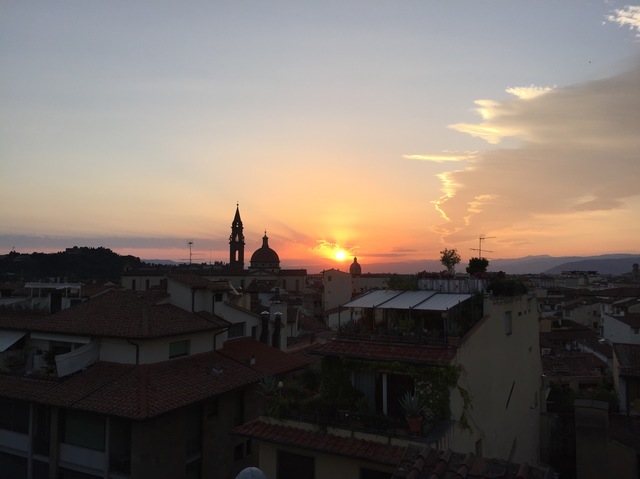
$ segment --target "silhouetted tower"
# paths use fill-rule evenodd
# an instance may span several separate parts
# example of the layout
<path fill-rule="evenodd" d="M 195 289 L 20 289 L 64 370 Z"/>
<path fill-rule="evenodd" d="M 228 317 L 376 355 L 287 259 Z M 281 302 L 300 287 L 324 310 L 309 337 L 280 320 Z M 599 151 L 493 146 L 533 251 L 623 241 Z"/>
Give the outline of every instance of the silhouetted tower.
<path fill-rule="evenodd" d="M 235 215 L 231 227 L 231 234 L 229 239 L 230 251 L 230 259 L 229 263 L 231 268 L 236 269 L 240 271 L 244 269 L 244 248 L 245 244 L 243 232 L 243 225 L 239 211 L 239 205 L 237 205 Z"/>

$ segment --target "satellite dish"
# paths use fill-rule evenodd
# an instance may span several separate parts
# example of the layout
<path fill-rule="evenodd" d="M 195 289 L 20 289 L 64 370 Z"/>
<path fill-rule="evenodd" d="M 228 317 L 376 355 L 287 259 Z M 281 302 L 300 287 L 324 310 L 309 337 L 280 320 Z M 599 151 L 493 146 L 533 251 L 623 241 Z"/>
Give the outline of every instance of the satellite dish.
<path fill-rule="evenodd" d="M 259 469 L 255 467 L 249 467 L 244 469 L 237 475 L 235 479 L 267 479 L 266 475 Z"/>

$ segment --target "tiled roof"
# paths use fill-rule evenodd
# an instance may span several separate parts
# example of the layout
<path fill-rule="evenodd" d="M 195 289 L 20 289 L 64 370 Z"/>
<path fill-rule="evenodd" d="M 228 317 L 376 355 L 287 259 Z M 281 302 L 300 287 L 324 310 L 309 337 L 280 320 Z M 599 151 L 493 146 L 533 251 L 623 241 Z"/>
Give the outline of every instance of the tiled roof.
<path fill-rule="evenodd" d="M 148 365 L 136 365 L 99 362 L 65 380 L 55 381 L 22 378 L 0 375 L 0 395 L 7 397 L 134 419 L 145 419 L 255 383 L 262 377 L 261 373 L 215 352 L 210 352 Z"/>
<path fill-rule="evenodd" d="M 640 377 L 640 344 L 623 344 L 617 343 L 613 345 L 614 352 L 619 362 L 619 371 L 621 376 L 629 376 Z"/>
<path fill-rule="evenodd" d="M 623 316 L 609 316 L 627 325 L 632 328 L 640 328 L 640 313 L 627 313 Z"/>
<path fill-rule="evenodd" d="M 261 373 L 271 375 L 277 375 L 303 368 L 309 365 L 311 361 L 299 355 L 293 355 L 279 350 L 254 339 L 247 337 L 227 340 L 219 351 L 222 354 L 239 362 L 247 365 L 253 369 Z M 255 363 L 250 365 L 250 361 L 253 356 Z"/>
<path fill-rule="evenodd" d="M 373 341 L 353 341 L 341 339 L 334 339 L 324 344 L 308 349 L 308 353 L 330 356 L 335 356 L 374 360 L 393 361 L 401 361 L 421 364 L 428 363 L 437 364 L 448 363 L 456 356 L 456 349 L 452 347 L 435 347 L 406 344 L 377 342 Z"/>
<path fill-rule="evenodd" d="M 227 291 L 232 290 L 227 280 L 210 280 L 202 276 L 194 274 L 175 274 L 168 277 L 171 279 L 196 289 L 207 289 L 213 291 Z"/>
<path fill-rule="evenodd" d="M 560 376 L 567 377 L 585 377 L 601 378 L 606 364 L 593 354 L 589 353 L 572 351 L 557 351 L 556 354 L 542 356 L 543 371 L 545 376 L 556 377 Z"/>
<path fill-rule="evenodd" d="M 464 479 L 551 479 L 553 475 L 550 469 L 530 466 L 526 463 L 518 465 L 500 459 L 484 458 L 471 453 L 466 454 L 456 453 L 450 450 L 440 451 L 432 448 L 428 445 L 423 446 L 409 445 L 392 478 L 393 479 Z"/>
<path fill-rule="evenodd" d="M 122 337 L 130 339 L 161 337 L 204 331 L 218 330 L 229 325 L 226 321 L 207 312 L 191 313 L 171 304 L 156 304 L 160 296 L 148 292 L 144 293 L 127 290 L 111 290 L 94 298 L 53 315 L 21 314 L 4 311 L 0 312 L 0 329 L 12 329 L 106 337 Z"/>
<path fill-rule="evenodd" d="M 263 441 L 336 455 L 345 456 L 384 465 L 396 466 L 404 455 L 405 447 L 350 437 L 343 437 L 320 431 L 300 428 L 269 422 L 263 419 L 257 419 L 233 429 L 234 434 Z"/>

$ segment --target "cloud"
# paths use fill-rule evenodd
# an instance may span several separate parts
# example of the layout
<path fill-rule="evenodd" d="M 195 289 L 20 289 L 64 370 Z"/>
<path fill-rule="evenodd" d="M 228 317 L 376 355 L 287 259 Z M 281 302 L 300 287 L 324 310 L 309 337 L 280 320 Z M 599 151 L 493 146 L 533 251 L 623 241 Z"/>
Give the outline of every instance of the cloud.
<path fill-rule="evenodd" d="M 551 241 L 554 235 L 574 236 L 592 232 L 601 235 L 615 235 L 616 231 L 606 231 L 605 223 L 610 225 L 617 218 L 638 219 L 630 205 L 640 200 L 637 180 L 640 176 L 640 136 L 637 131 L 640 120 L 640 68 L 612 77 L 582 84 L 545 90 L 543 95 L 522 95 L 523 89 L 512 89 L 515 97 L 504 101 L 485 101 L 476 103 L 491 111 L 480 111 L 482 119 L 479 123 L 453 125 L 456 130 L 484 138 L 489 144 L 498 144 L 504 137 L 513 136 L 520 140 L 520 146 L 512 149 L 497 149 L 476 153 L 472 166 L 440 173 L 443 195 L 432 202 L 444 221 L 432 227 L 449 244 L 454 240 L 467 240 L 486 232 L 499 237 L 506 243 L 520 245 L 537 241 Z"/>
<path fill-rule="evenodd" d="M 506 92 L 511 94 L 521 99 L 526 100 L 535 98 L 540 96 L 552 90 L 556 87 L 539 87 L 532 85 L 527 87 L 511 87 L 506 89 Z"/>
<path fill-rule="evenodd" d="M 456 162 L 468 161 L 472 160 L 475 156 L 476 152 L 467 152 L 457 153 L 445 151 L 445 152 L 438 154 L 415 154 L 403 155 L 403 158 L 414 160 L 433 162 L 437 163 Z"/>
<path fill-rule="evenodd" d="M 627 26 L 631 31 L 635 31 L 637 38 L 640 38 L 640 6 L 633 6 L 629 5 L 621 9 L 617 9 L 611 14 L 606 17 L 609 22 L 615 23 L 621 26 Z"/>

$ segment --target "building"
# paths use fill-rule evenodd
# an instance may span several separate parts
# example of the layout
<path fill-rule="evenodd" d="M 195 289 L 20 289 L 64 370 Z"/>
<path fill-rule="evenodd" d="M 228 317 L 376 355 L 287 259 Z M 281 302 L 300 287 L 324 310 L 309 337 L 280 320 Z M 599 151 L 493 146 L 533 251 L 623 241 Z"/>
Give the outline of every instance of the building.
<path fill-rule="evenodd" d="M 480 455 L 531 463 L 538 462 L 541 365 L 538 340 L 538 321 L 534 297 L 527 295 L 497 297 L 480 293 L 439 293 L 435 291 L 402 291 L 381 290 L 370 292 L 344 305 L 351 310 L 361 310 L 358 320 L 344 324 L 336 339 L 316 347 L 311 351 L 348 368 L 352 385 L 363 394 L 369 409 L 404 424 L 399 401 L 407 391 L 420 390 L 428 402 L 422 434 L 429 436 L 429 442 L 438 448 L 473 451 Z"/>
<path fill-rule="evenodd" d="M 3 310 L 0 314 L 0 469 L 4 478 L 167 478 L 232 477 L 244 468 L 258 463 L 251 442 L 229 434 L 231 429 L 263 413 L 264 403 L 257 386 L 265 375 L 286 375 L 309 364 L 303 357 L 289 355 L 250 337 L 229 338 L 233 323 L 204 308 L 222 312 L 234 310 L 223 298 L 232 291 L 218 283 L 196 283 L 188 278 L 167 278 L 173 298 L 164 292 L 113 289 L 55 314 Z"/>

